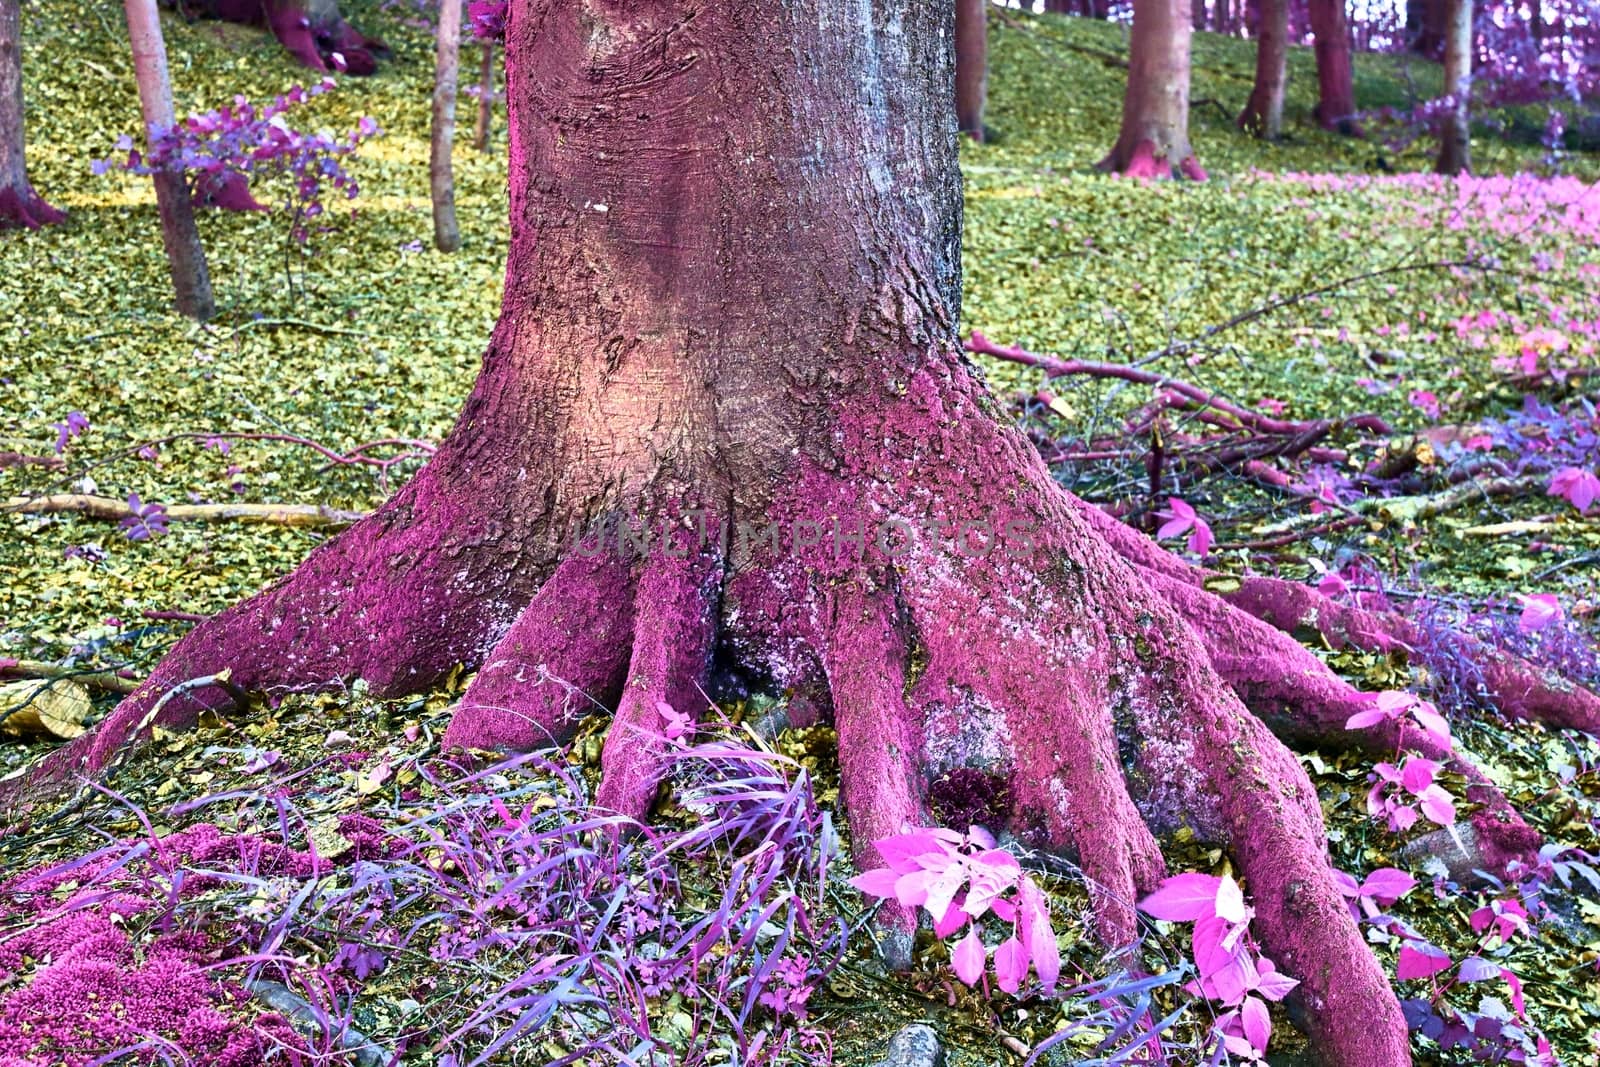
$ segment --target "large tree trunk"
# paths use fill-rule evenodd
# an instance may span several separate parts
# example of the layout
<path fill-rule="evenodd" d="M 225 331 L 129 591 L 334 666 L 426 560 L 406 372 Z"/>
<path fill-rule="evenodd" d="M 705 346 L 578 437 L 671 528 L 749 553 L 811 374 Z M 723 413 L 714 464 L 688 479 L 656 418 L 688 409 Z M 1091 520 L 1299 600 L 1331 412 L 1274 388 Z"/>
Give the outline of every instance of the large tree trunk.
<path fill-rule="evenodd" d="M 1159 838 L 1178 833 L 1227 847 L 1255 897 L 1257 935 L 1292 977 L 1314 1049 L 1339 1067 L 1409 1065 L 1406 1024 L 1331 875 L 1317 794 L 1268 723 L 1286 736 L 1426 747 L 1420 732 L 1390 723 L 1353 735 L 1343 723 L 1367 703 L 1275 624 L 1321 622 L 1348 640 L 1404 640 L 1285 581 L 1232 580 L 1186 565 L 1060 488 L 1022 432 L 995 419 L 996 406 L 958 347 L 960 207 L 950 5 L 904 0 L 860 7 L 821 0 L 697 5 L 520 0 L 507 27 L 511 239 L 502 313 L 460 420 L 426 468 L 377 512 L 317 549 L 291 576 L 193 630 L 103 723 L 0 791 L 0 805 L 28 807 L 84 774 L 102 773 L 152 728 L 180 729 L 239 690 L 332 687 L 358 675 L 385 697 L 424 689 L 463 662 L 477 669 L 443 740 L 469 749 L 526 749 L 568 736 L 599 700 L 615 707 L 597 803 L 642 816 L 657 791 L 669 713 L 698 715 L 712 659 L 831 711 L 838 734 L 842 793 L 860 860 L 877 863 L 875 840 L 933 818 L 951 782 L 981 780 L 1006 803 L 982 816 L 992 826 L 1075 858 L 1089 882 L 1103 940 L 1121 946 L 1136 934 L 1132 902 L 1164 874 Z M 1600 699 L 1511 673 L 1518 709 L 1575 727 L 1600 728 Z M 1485 819 L 1473 829 L 1500 863 L 1539 842 L 1479 777 Z M 896 907 L 882 912 L 890 955 L 905 961 L 912 917 Z M 1187 31 L 1187 4 L 1167 8 Z"/>
<path fill-rule="evenodd" d="M 464 0 L 441 0 L 436 31 L 436 79 L 432 105 L 429 171 L 435 246 L 442 252 L 454 252 L 460 247 L 460 234 L 455 210 L 452 160 L 459 65 L 459 48 Z"/>
<path fill-rule="evenodd" d="M 1273 141 L 1281 135 L 1284 98 L 1287 76 L 1288 30 L 1288 0 L 1260 0 L 1258 7 L 1256 68 L 1253 89 L 1245 107 L 1238 119 L 1239 126 L 1264 140 Z"/>
<path fill-rule="evenodd" d="M 1111 151 L 1100 164 L 1101 169 L 1141 178 L 1170 177 L 1175 169 L 1185 177 L 1202 181 L 1206 177 L 1188 141 L 1191 20 L 1186 0 L 1135 0 L 1128 76 L 1119 138 Z"/>
<path fill-rule="evenodd" d="M 984 140 L 983 118 L 986 101 L 987 73 L 987 9 L 989 0 L 955 0 L 955 28 L 956 74 L 955 93 L 957 122 L 960 132 L 979 142 Z"/>
<path fill-rule="evenodd" d="M 1470 109 L 1473 48 L 1473 0 L 1450 0 L 1447 15 L 1444 60 L 1444 84 L 1446 91 L 1453 99 L 1453 105 L 1448 113 L 1442 117 L 1436 170 L 1441 174 L 1456 175 L 1470 172 Z"/>
<path fill-rule="evenodd" d="M 0 0 L 0 229 L 19 226 L 31 229 L 65 220 L 65 213 L 48 204 L 34 192 L 26 173 L 19 0 Z"/>
<path fill-rule="evenodd" d="M 1309 0 L 1309 17 L 1313 35 L 1319 86 L 1319 101 L 1316 107 L 1317 120 L 1324 128 L 1351 135 L 1359 133 L 1354 117 L 1356 110 L 1354 95 L 1350 39 L 1345 5 L 1347 0 Z"/>
<path fill-rule="evenodd" d="M 214 306 L 206 259 L 194 217 L 191 196 L 184 173 L 162 169 L 153 174 L 163 241 L 174 286 L 176 307 L 182 314 L 203 321 L 212 317 Z M 147 140 L 152 143 L 175 124 L 164 42 L 155 0 L 124 0 L 134 66 Z"/>

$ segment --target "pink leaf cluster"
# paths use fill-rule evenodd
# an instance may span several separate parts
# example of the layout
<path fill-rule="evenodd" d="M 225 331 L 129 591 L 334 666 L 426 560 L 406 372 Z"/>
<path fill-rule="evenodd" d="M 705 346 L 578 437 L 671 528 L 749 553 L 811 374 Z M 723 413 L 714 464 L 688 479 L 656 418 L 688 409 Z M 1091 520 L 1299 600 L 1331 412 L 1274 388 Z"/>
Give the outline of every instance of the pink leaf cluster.
<path fill-rule="evenodd" d="M 992 835 L 975 826 L 965 835 L 942 828 L 916 829 L 874 842 L 887 867 L 869 870 L 851 880 L 851 884 L 868 896 L 895 900 L 907 907 L 925 909 L 934 922 L 934 933 L 943 940 L 966 928 L 966 935 L 952 948 L 952 966 L 958 978 L 970 987 L 981 981 L 991 957 L 996 984 L 1005 992 L 1018 993 L 1032 966 L 1046 994 L 1054 991 L 1060 975 L 1059 947 L 1049 920 L 1047 897 L 1011 854 L 997 847 Z M 1011 925 L 1012 933 L 990 952 L 982 937 L 977 924 L 988 913 Z"/>
<path fill-rule="evenodd" d="M 1564 498 L 1581 514 L 1586 514 L 1589 508 L 1600 496 L 1600 477 L 1591 471 L 1569 465 L 1557 471 L 1552 478 L 1548 488 L 1548 495 Z"/>
<path fill-rule="evenodd" d="M 1451 826 L 1456 820 L 1453 798 L 1433 780 L 1440 766 L 1437 762 L 1417 756 L 1409 756 L 1398 766 L 1384 761 L 1375 765 L 1375 780 L 1367 798 L 1368 811 L 1376 818 L 1386 821 L 1391 832 L 1404 832 L 1418 820 L 1418 810 L 1430 821 L 1441 826 Z"/>
<path fill-rule="evenodd" d="M 1362 917 L 1375 918 L 1386 908 L 1392 905 L 1411 891 L 1417 883 L 1414 877 L 1396 868 L 1381 868 L 1370 873 L 1365 880 L 1359 882 L 1346 872 L 1335 870 L 1334 877 L 1343 895 L 1347 898 L 1353 916 L 1359 921 Z"/>
<path fill-rule="evenodd" d="M 1362 694 L 1371 706 L 1350 717 L 1346 723 L 1346 729 L 1363 729 L 1384 721 L 1395 721 L 1410 717 L 1420 727 L 1447 749 L 1452 743 L 1450 729 L 1447 721 L 1431 703 L 1412 694 L 1401 691 L 1385 691 L 1375 694 Z"/>
<path fill-rule="evenodd" d="M 1529 915 L 1523 905 L 1515 899 L 1493 901 L 1474 910 L 1468 919 L 1474 932 L 1484 933 L 1492 928 L 1502 943 L 1509 943 L 1513 937 L 1530 933 Z"/>
<path fill-rule="evenodd" d="M 1532 595 L 1516 594 L 1516 599 L 1523 605 L 1518 624 L 1519 633 L 1527 634 L 1543 630 L 1561 618 L 1562 611 L 1558 598 L 1552 594 L 1538 594 Z"/>
<path fill-rule="evenodd" d="M 1187 550 L 1204 558 L 1213 543 L 1214 537 L 1209 525 L 1190 504 L 1177 497 L 1169 497 L 1167 508 L 1157 514 L 1165 520 L 1157 532 L 1157 540 L 1164 540 L 1188 533 Z"/>
<path fill-rule="evenodd" d="M 1229 1009 L 1217 1019 L 1217 1033 L 1228 1054 L 1256 1062 L 1264 1055 L 1271 1037 L 1271 1024 L 1266 1001 L 1282 1000 L 1299 982 L 1278 971 L 1273 961 L 1260 954 L 1247 929 L 1255 911 L 1246 904 L 1241 889 L 1232 877 L 1187 873 L 1165 879 L 1157 889 L 1138 904 L 1140 910 L 1160 920 L 1194 923 L 1192 950 L 1199 979 L 1185 987 Z"/>

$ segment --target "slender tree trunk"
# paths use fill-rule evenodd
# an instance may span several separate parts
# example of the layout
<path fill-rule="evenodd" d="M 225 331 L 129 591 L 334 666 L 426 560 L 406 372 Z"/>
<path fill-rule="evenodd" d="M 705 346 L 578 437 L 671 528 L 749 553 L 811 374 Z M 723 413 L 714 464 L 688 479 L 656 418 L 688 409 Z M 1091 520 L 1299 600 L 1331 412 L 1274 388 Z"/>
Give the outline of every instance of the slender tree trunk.
<path fill-rule="evenodd" d="M 1191 7 L 1191 23 L 1194 30 L 1206 30 L 1207 14 L 1206 0 L 1192 0 Z"/>
<path fill-rule="evenodd" d="M 1473 47 L 1473 0 L 1450 0 L 1445 37 L 1444 76 L 1446 90 L 1454 99 L 1453 107 L 1442 120 L 1436 169 L 1440 174 L 1454 175 L 1470 173 L 1470 108 Z"/>
<path fill-rule="evenodd" d="M 1101 169 L 1141 178 L 1170 177 L 1174 170 L 1193 180 L 1204 180 L 1205 174 L 1192 150 L 1188 136 L 1191 24 L 1186 0 L 1135 0 L 1128 76 L 1119 139 L 1100 165 Z"/>
<path fill-rule="evenodd" d="M 981 143 L 984 139 L 983 119 L 986 101 L 987 66 L 987 8 L 990 0 L 955 0 L 956 114 L 959 131 Z"/>
<path fill-rule="evenodd" d="M 191 194 L 184 173 L 162 170 L 153 175 L 163 240 L 174 286 L 176 307 L 182 314 L 205 322 L 215 311 L 205 254 L 194 218 Z M 165 48 L 155 0 L 124 0 L 134 66 L 147 140 L 152 143 L 175 125 L 175 121 Z"/>
<path fill-rule="evenodd" d="M 1045 12 L 1072 14 L 1078 10 L 1077 0 L 1045 0 Z"/>
<path fill-rule="evenodd" d="M 20 9 L 19 0 L 0 0 L 0 229 L 17 225 L 31 229 L 65 220 L 65 213 L 51 206 L 36 194 L 28 180 L 25 167 L 24 105 L 21 62 Z"/>
<path fill-rule="evenodd" d="M 1288 0 L 1260 0 L 1258 7 L 1259 17 L 1256 27 L 1257 49 L 1254 86 L 1246 105 L 1238 120 L 1239 126 L 1264 140 L 1273 141 L 1280 137 L 1287 73 L 1288 31 Z"/>
<path fill-rule="evenodd" d="M 474 141 L 474 148 L 480 152 L 489 152 L 494 108 L 495 80 L 495 54 L 493 42 L 485 41 L 482 45 L 478 98 L 477 119 Z"/>
<path fill-rule="evenodd" d="M 1309 0 L 1309 13 L 1318 73 L 1319 97 L 1316 113 L 1319 122 L 1324 128 L 1351 135 L 1360 133 L 1354 118 L 1356 110 L 1354 95 L 1350 37 L 1345 4 L 1347 0 Z"/>
<path fill-rule="evenodd" d="M 1232 13 L 1230 0 L 1216 0 L 1216 10 L 1212 29 L 1216 32 L 1225 34 L 1230 32 L 1232 24 Z"/>
<path fill-rule="evenodd" d="M 459 60 L 459 44 L 464 0 L 441 0 L 437 29 L 436 80 L 433 101 L 429 168 L 435 244 L 440 251 L 452 252 L 460 248 L 460 236 L 454 201 L 452 152 L 453 148 Z"/>

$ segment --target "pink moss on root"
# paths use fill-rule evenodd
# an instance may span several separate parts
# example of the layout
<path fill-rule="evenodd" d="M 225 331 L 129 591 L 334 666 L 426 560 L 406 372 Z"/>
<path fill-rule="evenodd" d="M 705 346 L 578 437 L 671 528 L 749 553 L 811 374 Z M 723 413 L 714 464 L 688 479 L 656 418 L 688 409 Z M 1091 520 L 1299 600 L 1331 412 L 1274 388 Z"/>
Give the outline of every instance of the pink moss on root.
<path fill-rule="evenodd" d="M 65 212 L 52 206 L 36 194 L 31 188 L 24 184 L 21 188 L 13 187 L 0 188 L 0 229 L 13 228 L 37 229 L 43 226 L 64 222 L 67 216 Z"/>
<path fill-rule="evenodd" d="M 145 881 L 144 868 L 181 864 L 194 869 L 249 870 L 261 875 L 308 876 L 317 866 L 311 856 L 247 836 L 230 836 L 204 824 L 153 842 L 153 855 L 127 866 L 114 854 L 63 870 L 33 872 L 12 879 L 0 888 L 0 918 L 10 933 L 0 940 L 0 981 L 8 988 L 0 1002 L 0 1063 L 22 1067 L 50 1064 L 79 1067 L 102 1060 L 107 1052 L 153 1042 L 176 1045 L 187 1056 L 223 1067 L 255 1067 L 269 1063 L 292 1062 L 311 1051 L 280 1015 L 258 1010 L 243 989 L 217 976 L 218 945 L 200 935 L 177 928 L 135 938 L 142 915 L 167 906 L 165 881 Z M 216 877 L 191 875 L 182 885 L 187 897 L 217 884 Z"/>

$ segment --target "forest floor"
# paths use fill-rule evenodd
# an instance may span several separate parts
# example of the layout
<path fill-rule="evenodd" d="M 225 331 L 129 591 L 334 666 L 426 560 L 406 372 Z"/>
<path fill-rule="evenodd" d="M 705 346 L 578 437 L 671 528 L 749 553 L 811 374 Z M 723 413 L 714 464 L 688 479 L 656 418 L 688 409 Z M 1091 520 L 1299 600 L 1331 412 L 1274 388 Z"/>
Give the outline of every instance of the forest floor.
<path fill-rule="evenodd" d="M 1192 140 L 1212 179 L 1203 185 L 1130 183 L 1092 171 L 1116 132 L 1125 42 L 1118 26 L 994 12 L 989 144 L 962 147 L 967 188 L 964 329 L 1044 355 L 1140 365 L 1271 417 L 1334 422 L 1318 451 L 1266 462 L 1278 478 L 1200 462 L 1241 435 L 1180 417 L 1129 435 L 1151 389 L 1091 375 L 1054 379 L 1010 360 L 979 359 L 1047 453 L 1116 453 L 1056 466 L 1066 485 L 1152 532 L 1170 496 L 1188 502 L 1216 533 L 1210 564 L 1320 581 L 1340 595 L 1386 599 L 1426 622 L 1440 646 L 1407 662 L 1323 648 L 1334 668 L 1370 690 L 1413 688 L 1440 704 L 1463 746 L 1551 841 L 1600 854 L 1600 742 L 1480 715 L 1474 679 L 1449 662 L 1450 635 L 1471 631 L 1557 664 L 1594 686 L 1600 517 L 1546 491 L 1560 470 L 1600 465 L 1592 385 L 1600 339 L 1600 192 L 1584 181 L 1594 157 L 1566 160 L 1568 177 L 1547 177 L 1529 116 L 1474 141 L 1481 178 L 1454 182 L 1427 176 L 1425 154 L 1322 133 L 1309 122 L 1315 81 L 1309 50 L 1293 52 L 1286 141 L 1264 146 L 1233 128 L 1254 64 L 1248 43 L 1197 34 Z M 138 124 L 131 67 L 114 8 L 72 0 L 24 8 L 30 174 L 41 193 L 71 214 L 66 225 L 0 239 L 0 449 L 61 461 L 0 470 L 0 499 L 75 492 L 158 506 L 242 502 L 369 510 L 418 464 L 423 448 L 367 442 L 436 442 L 453 422 L 497 313 L 505 249 L 504 113 L 488 153 L 458 148 L 455 179 L 465 247 L 450 257 L 432 251 L 426 191 L 431 38 L 393 3 L 346 2 L 351 20 L 396 48 L 378 77 L 345 80 L 292 121 L 343 132 L 370 115 L 382 130 L 351 165 L 362 191 L 300 245 L 281 211 L 201 218 L 220 314 L 204 327 L 173 316 L 148 180 L 89 168 Z M 478 967 L 392 933 L 385 911 L 430 906 L 463 941 L 482 914 L 442 837 L 424 868 L 460 874 L 452 889 L 392 876 L 405 906 L 356 899 L 391 857 L 356 814 L 421 841 L 472 793 L 559 814 L 575 811 L 605 723 L 592 724 L 559 775 L 514 773 L 462 787 L 429 764 L 459 678 L 424 699 L 381 705 L 358 692 L 292 699 L 161 742 L 126 763 L 72 816 L 0 842 L 8 874 L 110 848 L 39 899 L 58 902 L 99 878 L 144 903 L 120 920 L 138 956 L 176 927 L 323 976 L 322 998 L 384 1049 L 408 1046 L 407 1062 L 450 1064 L 429 1042 L 457 1029 L 477 1049 L 529 1019 L 549 1024 L 511 1054 L 518 1063 L 554 1058 L 602 1025 L 580 1007 L 528 998 L 569 971 L 511 985 L 498 941 Z M 12 682 L 0 700 L 48 704 L 61 733 L 101 712 L 189 626 L 290 569 L 328 533 L 324 528 L 153 520 L 119 524 L 71 514 L 0 514 L 0 659 L 56 666 L 80 681 Z M 1472 913 L 1525 896 L 1431 879 L 1426 859 L 1367 815 L 1368 761 L 1333 750 L 1302 757 L 1320 789 L 1336 864 L 1357 875 L 1398 865 L 1423 881 L 1393 912 L 1456 961 L 1481 954 L 1517 980 L 1401 982 L 1401 995 L 1546 1038 L 1565 1064 L 1600 1063 L 1600 885 L 1563 866 L 1574 888 L 1549 887 L 1547 919 L 1502 940 L 1473 928 Z M 796 1062 L 869 1063 L 905 1021 L 929 1020 L 964 1064 L 1006 1064 L 1083 1012 L 1081 1002 L 979 994 L 948 978 L 946 947 L 926 939 L 913 980 L 883 978 L 858 935 L 796 1022 L 728 945 L 717 975 L 635 990 L 658 1038 L 714 1062 L 739 1062 L 757 1036 Z M 259 102 L 307 79 L 263 33 L 168 19 L 168 45 L 179 113 L 215 107 L 238 93 Z M 205 823 L 339 859 L 336 873 L 309 877 L 289 858 L 189 891 L 142 841 Z M 14 950 L 18 933 L 42 913 L 13 887 L 0 919 L 0 1057 L 27 1046 L 16 1017 L 50 952 Z M 829 733 L 821 727 L 772 742 L 812 791 L 794 840 L 828 851 L 834 779 Z M 738 850 L 720 847 L 675 889 L 660 891 L 654 922 L 686 929 L 714 903 Z M 1362 106 L 1402 105 L 1438 78 L 1429 64 L 1359 56 L 1357 94 Z M 1070 969 L 1085 981 L 1106 973 L 1079 920 L 1083 895 L 1066 876 L 1049 880 Z M 232 985 L 211 1004 L 222 1020 L 190 1049 L 139 1038 L 145 1056 L 214 1055 L 251 1011 Z M 810 915 L 857 923 L 863 912 L 843 862 L 818 871 Z M 1183 931 L 1152 926 L 1146 963 L 1184 959 Z M 1176 1063 L 1209 1016 L 1193 1002 L 1166 1041 Z M 681 795 L 663 818 L 663 835 L 690 831 L 707 807 Z M 0 748 L 0 772 L 36 758 L 51 742 L 34 734 Z M 765 995 L 736 1025 L 695 999 L 751 997 Z M 589 889 L 638 879 L 638 870 L 604 866 L 572 875 Z M 775 950 L 771 958 L 815 964 L 829 951 L 819 931 L 808 950 Z M 1222 872 L 1227 857 L 1196 848 L 1173 866 Z M 1554 596 L 1558 617 L 1529 619 L 1518 596 Z M 1283 1018 L 1272 1061 L 1291 1062 L 1303 1051 Z M 1374 950 L 1393 967 L 1401 939 L 1373 925 Z M 1395 431 L 1376 435 L 1342 422 L 1368 411 Z M 1418 1062 L 1454 1062 L 1431 1041 L 1418 1035 Z M 1148 458 L 1157 437 L 1166 457 L 1153 493 Z M 1153 1003 L 1170 1011 L 1186 998 L 1161 986 Z M 391 466 L 329 460 L 333 456 L 398 457 Z M 242 981 L 238 960 L 217 970 L 218 982 Z M 1087 1060 L 1102 1029 L 1069 1046 Z M 589 841 L 549 831 L 574 853 Z"/>

